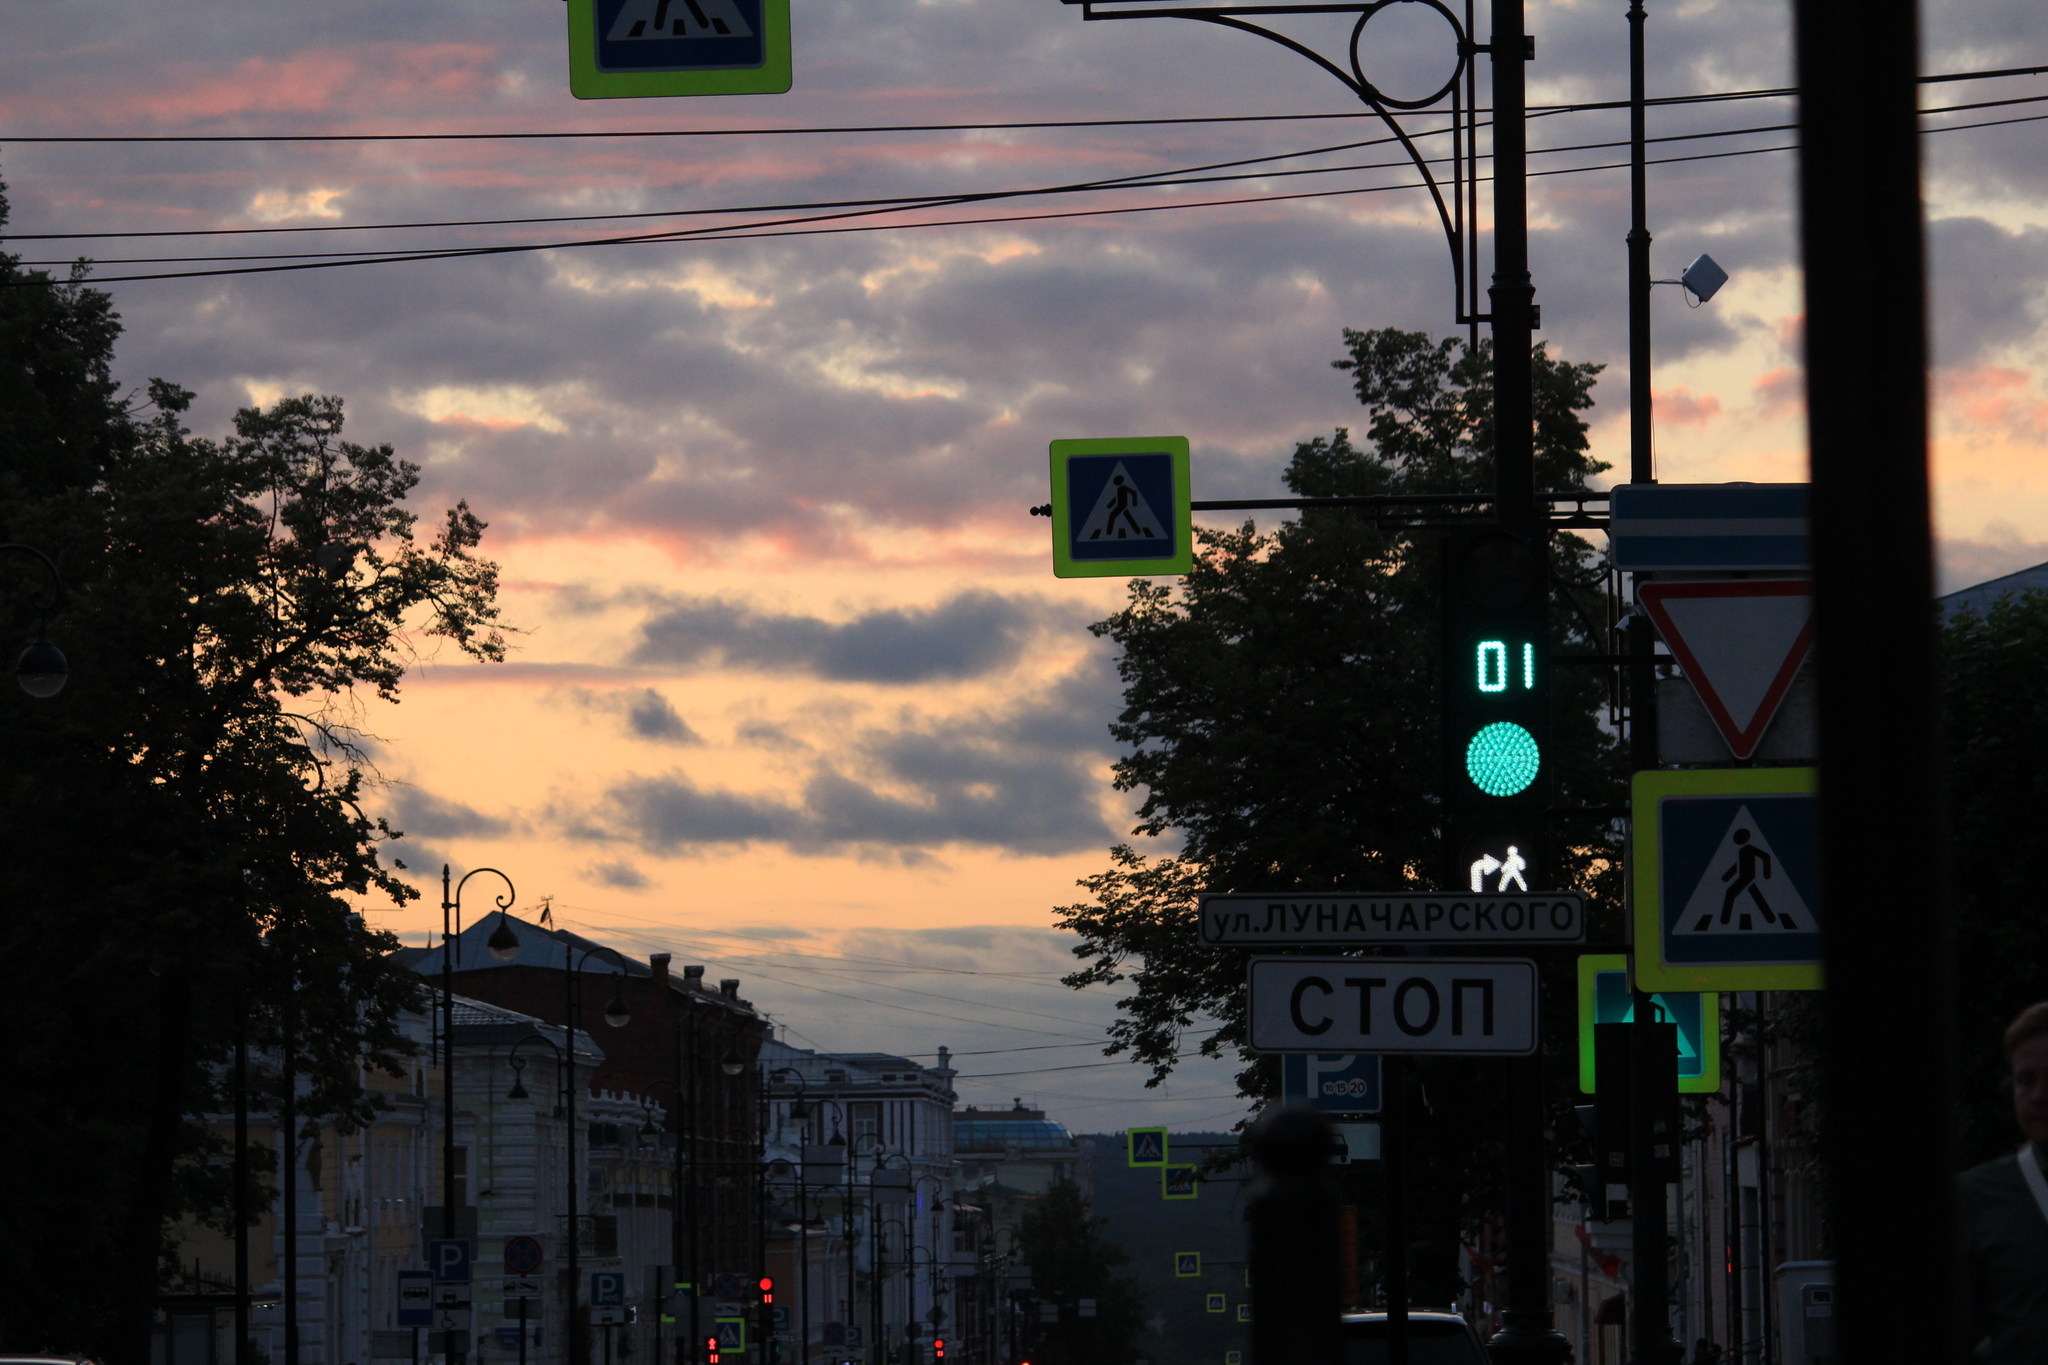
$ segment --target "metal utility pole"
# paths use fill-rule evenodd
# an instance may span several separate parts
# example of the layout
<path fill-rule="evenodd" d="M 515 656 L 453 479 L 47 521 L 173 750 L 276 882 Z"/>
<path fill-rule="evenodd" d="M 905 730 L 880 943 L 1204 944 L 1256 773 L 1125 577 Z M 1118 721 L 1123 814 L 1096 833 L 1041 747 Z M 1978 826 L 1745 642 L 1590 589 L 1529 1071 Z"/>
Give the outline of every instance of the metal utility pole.
<path fill-rule="evenodd" d="M 255 1365 L 250 1334 L 251 1291 L 250 1287 L 249 1234 L 250 1193 L 248 1149 L 249 1139 L 247 997 L 243 995 L 244 1007 L 236 1011 L 233 1071 L 234 1097 L 234 1151 L 233 1162 L 234 1200 L 234 1340 L 233 1365 Z"/>
<path fill-rule="evenodd" d="M 1819 715 L 1821 878 L 1831 905 L 1854 908 L 1853 930 L 1827 935 L 1824 1061 L 1831 1100 L 1823 1119 L 1833 1241 L 1837 1248 L 1839 1353 L 1842 1360 L 1962 1360 L 1953 1186 L 1953 1003 L 1929 500 L 1924 269 L 1916 114 L 1917 38 L 1914 0 L 1796 0 L 1807 382 Z M 1916 1103 L 1886 1105 L 1883 1075 L 1916 1077 Z M 1897 878 L 1886 849 L 1919 850 L 1912 879 Z"/>
<path fill-rule="evenodd" d="M 1631 224 L 1627 237 L 1629 305 L 1631 483 L 1654 483 L 1653 466 L 1651 307 L 1652 284 L 1650 258 L 1651 235 L 1647 227 L 1646 164 L 1646 122 L 1644 28 L 1646 16 L 1642 0 L 1632 0 L 1627 13 L 1630 32 Z"/>

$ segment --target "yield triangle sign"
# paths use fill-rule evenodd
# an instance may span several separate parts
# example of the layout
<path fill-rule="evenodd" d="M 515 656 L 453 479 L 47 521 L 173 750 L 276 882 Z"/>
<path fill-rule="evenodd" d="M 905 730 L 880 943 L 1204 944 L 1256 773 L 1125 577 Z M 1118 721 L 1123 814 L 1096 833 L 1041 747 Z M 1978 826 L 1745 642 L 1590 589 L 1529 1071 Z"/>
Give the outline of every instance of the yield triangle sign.
<path fill-rule="evenodd" d="M 1644 582 L 1637 595 L 1736 758 L 1749 759 L 1774 717 L 1810 649 L 1813 634 L 1810 580 Z"/>

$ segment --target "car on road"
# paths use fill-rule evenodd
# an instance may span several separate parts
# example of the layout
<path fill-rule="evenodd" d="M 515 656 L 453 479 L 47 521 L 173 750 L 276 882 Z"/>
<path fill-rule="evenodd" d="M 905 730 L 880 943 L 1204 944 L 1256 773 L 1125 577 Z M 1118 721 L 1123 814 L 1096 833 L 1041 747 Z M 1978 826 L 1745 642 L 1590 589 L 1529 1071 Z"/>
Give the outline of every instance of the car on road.
<path fill-rule="evenodd" d="M 1408 1365 L 1488 1365 L 1488 1356 L 1476 1331 L 1459 1313 L 1435 1310 L 1410 1310 L 1408 1317 Z M 1342 1320 L 1343 1365 L 1389 1365 L 1388 1317 L 1384 1312 L 1346 1313 Z"/>

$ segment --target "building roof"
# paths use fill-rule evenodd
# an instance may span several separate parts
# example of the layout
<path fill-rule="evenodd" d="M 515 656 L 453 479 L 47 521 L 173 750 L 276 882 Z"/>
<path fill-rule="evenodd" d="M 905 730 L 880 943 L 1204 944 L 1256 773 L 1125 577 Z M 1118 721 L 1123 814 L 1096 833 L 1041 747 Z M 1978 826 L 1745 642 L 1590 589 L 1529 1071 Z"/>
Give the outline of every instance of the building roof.
<path fill-rule="evenodd" d="M 561 1026 L 493 1004 L 457 995 L 453 997 L 453 1023 L 457 1045 L 486 1045 L 511 1043 L 523 1038 L 538 1036 L 559 1051 L 568 1032 Z M 589 1032 L 578 1030 L 574 1034 L 576 1055 L 601 1061 L 605 1054 Z"/>
<path fill-rule="evenodd" d="M 1938 598 L 1937 604 L 1946 618 L 1967 609 L 1980 614 L 1987 610 L 1999 599 L 2012 594 L 2034 591 L 2048 591 L 2048 563 L 2024 569 L 1965 588 Z"/>
<path fill-rule="evenodd" d="M 996 1152 L 1015 1148 L 1022 1151 L 1073 1150 L 1075 1141 L 1063 1125 L 1040 1116 L 1020 1118 L 1004 1111 L 986 1111 L 956 1111 L 954 1115 L 954 1147 L 957 1152 Z"/>
<path fill-rule="evenodd" d="M 572 967 L 577 971 L 607 977 L 621 974 L 642 980 L 655 976 L 655 968 L 610 946 L 568 930 L 545 927 L 491 908 L 456 935 L 452 965 L 455 973 L 514 967 L 560 970 Z M 668 974 L 669 989 L 748 1015 L 755 1013 L 750 1002 L 716 989 L 691 988 L 682 974 Z M 393 959 L 428 978 L 438 977 L 443 969 L 444 947 L 439 945 L 422 948 L 402 948 L 392 953 Z M 519 953 L 510 961 L 500 961 L 488 951 L 488 940 L 502 925 L 511 929 L 519 943 Z M 668 954 L 654 959 L 667 971 Z"/>

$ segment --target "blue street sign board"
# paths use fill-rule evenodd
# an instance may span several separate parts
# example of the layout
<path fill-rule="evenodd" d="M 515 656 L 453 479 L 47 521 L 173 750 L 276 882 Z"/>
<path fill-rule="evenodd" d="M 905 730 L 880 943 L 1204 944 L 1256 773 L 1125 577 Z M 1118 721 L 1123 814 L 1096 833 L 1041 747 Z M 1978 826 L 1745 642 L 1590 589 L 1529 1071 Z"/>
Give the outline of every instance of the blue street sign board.
<path fill-rule="evenodd" d="M 850 1347 L 860 1348 L 863 1341 L 861 1328 L 853 1325 L 848 1325 L 845 1330 L 845 1344 Z"/>
<path fill-rule="evenodd" d="M 1381 1060 L 1377 1054 L 1285 1054 L 1282 1059 L 1282 1103 L 1305 1104 L 1333 1114 L 1369 1114 L 1381 1111 Z"/>
<path fill-rule="evenodd" d="M 463 1284 L 472 1280 L 471 1243 L 463 1239 L 432 1240 L 427 1243 L 427 1261 L 433 1280 L 442 1283 L 458 1282 Z"/>
<path fill-rule="evenodd" d="M 1755 570 L 1805 570 L 1810 564 L 1808 533 L 1808 484 L 1636 484 L 1615 486 L 1610 495 L 1610 556 L 1616 568 L 1635 571 Z"/>
<path fill-rule="evenodd" d="M 1198 1166 L 1169 1164 L 1160 1168 L 1162 1175 L 1162 1197 L 1167 1200 L 1192 1200 L 1198 1197 Z"/>
<path fill-rule="evenodd" d="M 1192 568 L 1192 519 L 1189 478 L 1189 446 L 1185 437 L 1056 440 L 1050 444 L 1054 565 L 1056 577 L 1078 577 L 1185 574 Z"/>
<path fill-rule="evenodd" d="M 571 0 L 568 6 L 571 91 L 577 98 L 686 96 L 786 92 L 793 83 L 788 0 Z"/>
<path fill-rule="evenodd" d="M 430 1271 L 397 1271 L 398 1301 L 395 1324 L 400 1327 L 432 1327 L 434 1322 L 432 1287 L 433 1277 Z"/>
<path fill-rule="evenodd" d="M 729 1351 L 736 1352 L 744 1351 L 746 1346 L 745 1335 L 745 1319 L 741 1317 L 719 1317 L 714 1320 L 714 1328 L 721 1353 Z"/>
<path fill-rule="evenodd" d="M 1133 1168 L 1162 1166 L 1166 1163 L 1168 1147 L 1168 1131 L 1165 1127 L 1153 1128 L 1135 1128 L 1127 1130 L 1127 1153 L 1128 1165 Z"/>
<path fill-rule="evenodd" d="M 1666 992 L 1650 995 L 1656 1021 L 1676 1024 L 1678 1041 L 1678 1088 L 1681 1093 L 1717 1093 L 1721 1086 L 1720 1023 L 1719 994 L 1712 992 Z M 1595 1094 L 1596 1068 L 1595 1029 L 1598 1024 L 1633 1022 L 1635 1000 L 1628 981 L 1628 957 L 1624 954 L 1583 955 L 1578 961 L 1579 1087 L 1584 1094 Z"/>
<path fill-rule="evenodd" d="M 626 1277 L 623 1271 L 597 1271 L 590 1274 L 589 1303 L 594 1307 L 614 1307 L 623 1306 L 625 1299 Z"/>
<path fill-rule="evenodd" d="M 1182 1278 L 1199 1277 L 1201 1273 L 1201 1252 L 1178 1252 L 1174 1254 L 1175 1276 Z"/>
<path fill-rule="evenodd" d="M 1820 989 L 1824 917 L 1819 886 L 1815 769 L 1644 770 L 1634 777 L 1633 806 L 1636 984 L 1647 992 Z"/>

